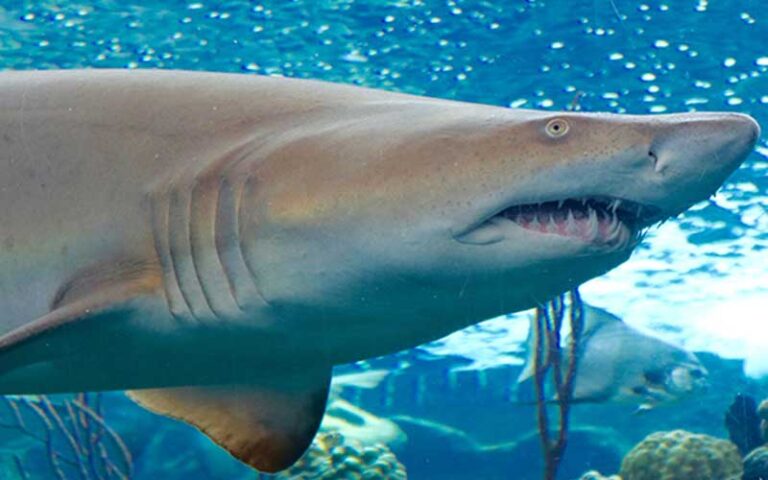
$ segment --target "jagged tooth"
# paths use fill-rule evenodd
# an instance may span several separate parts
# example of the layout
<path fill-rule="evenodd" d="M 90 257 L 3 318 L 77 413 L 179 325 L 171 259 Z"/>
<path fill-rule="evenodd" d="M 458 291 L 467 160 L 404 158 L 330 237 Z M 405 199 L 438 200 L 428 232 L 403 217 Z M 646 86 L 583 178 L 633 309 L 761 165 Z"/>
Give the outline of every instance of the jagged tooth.
<path fill-rule="evenodd" d="M 552 233 L 556 233 L 558 229 L 554 218 L 554 214 L 550 214 L 549 217 L 549 221 L 547 227 L 548 232 Z"/>
<path fill-rule="evenodd" d="M 530 223 L 530 226 L 532 229 L 539 230 L 541 229 L 541 225 L 538 219 L 538 215 L 534 215 L 533 219 Z"/>
<path fill-rule="evenodd" d="M 622 228 L 622 225 L 618 218 L 618 216 L 614 214 L 611 225 L 610 232 L 609 236 L 610 240 L 618 240 L 622 235 L 625 229 Z"/>
<path fill-rule="evenodd" d="M 589 208 L 589 221 L 590 237 L 596 237 L 598 233 L 599 224 L 596 210 L 592 208 Z"/>
<path fill-rule="evenodd" d="M 573 212 L 570 208 L 568 211 L 566 222 L 566 232 L 570 235 L 574 235 L 578 233 Z"/>
<path fill-rule="evenodd" d="M 562 209 L 562 208 L 564 204 L 565 200 L 559 200 L 558 203 L 558 209 Z"/>
<path fill-rule="evenodd" d="M 616 233 L 614 243 L 617 245 L 624 245 L 628 243 L 629 239 L 628 234 L 629 236 L 629 234 L 628 230 L 623 229 L 619 229 Z"/>

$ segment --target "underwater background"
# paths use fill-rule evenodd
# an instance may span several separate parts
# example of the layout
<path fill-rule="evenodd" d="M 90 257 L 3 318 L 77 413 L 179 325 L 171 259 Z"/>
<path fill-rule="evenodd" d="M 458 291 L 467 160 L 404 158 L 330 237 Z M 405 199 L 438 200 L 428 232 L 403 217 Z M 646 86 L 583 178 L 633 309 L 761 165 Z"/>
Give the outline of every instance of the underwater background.
<path fill-rule="evenodd" d="M 4 69 L 137 68 L 188 69 L 320 79 L 431 96 L 519 108 L 562 110 L 577 104 L 582 111 L 645 113 L 720 110 L 745 112 L 768 126 L 768 14 L 764 0 L 684 0 L 650 1 L 608 0 L 454 0 L 182 1 L 168 0 L 30 1 L 0 1 L 0 64 Z M 645 436 L 656 431 L 680 429 L 727 438 L 722 418 L 737 392 L 767 398 L 768 356 L 768 215 L 768 147 L 761 138 L 756 151 L 714 197 L 652 231 L 628 263 L 580 288 L 585 301 L 608 309 L 638 329 L 696 352 L 711 374 L 707 392 L 637 416 L 632 405 L 603 404 L 574 406 L 569 445 L 559 478 L 573 480 L 591 468 L 607 474 L 619 471 L 622 457 Z M 376 372 L 375 381 L 362 385 L 353 380 L 334 389 L 328 420 L 362 443 L 386 443 L 412 479 L 541 479 L 541 465 L 534 407 L 515 401 L 516 380 L 523 362 L 528 313 L 494 319 L 414 350 L 336 370 L 337 375 Z M 143 411 L 118 392 L 89 397 L 88 411 L 100 413 L 109 429 L 102 457 L 116 462 L 108 478 L 163 479 L 261 479 L 191 427 Z M 73 413 L 69 397 L 52 397 L 49 405 L 38 399 L 5 399 L 0 410 L 0 478 L 98 478 L 72 458 L 71 441 L 57 423 L 55 411 L 87 424 L 85 409 Z M 51 449 L 63 452 L 58 471 L 51 463 Z"/>

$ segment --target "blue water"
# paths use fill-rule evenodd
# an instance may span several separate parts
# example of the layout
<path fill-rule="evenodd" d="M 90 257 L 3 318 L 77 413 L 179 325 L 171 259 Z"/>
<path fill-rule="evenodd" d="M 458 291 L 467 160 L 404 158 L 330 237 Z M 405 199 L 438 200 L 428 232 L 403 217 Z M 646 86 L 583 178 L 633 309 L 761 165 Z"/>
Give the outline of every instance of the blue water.
<path fill-rule="evenodd" d="M 577 106 L 584 111 L 656 113 L 696 110 L 729 110 L 748 113 L 768 127 L 768 17 L 764 0 L 678 0 L 638 2 L 625 0 L 493 1 L 349 0 L 291 1 L 100 1 L 5 1 L 0 8 L 0 66 L 6 69 L 101 68 L 172 68 L 311 78 L 504 106 L 558 110 L 569 107 L 581 91 Z M 696 351 L 711 352 L 703 357 L 713 374 L 713 388 L 705 395 L 662 411 L 633 417 L 631 407 L 614 405 L 582 406 L 574 411 L 574 433 L 561 477 L 568 480 L 591 468 L 616 473 L 621 456 L 645 435 L 655 430 L 686 428 L 723 437 L 722 413 L 737 390 L 768 397 L 764 380 L 768 370 L 768 330 L 761 312 L 768 311 L 768 278 L 767 147 L 762 139 L 756 151 L 717 195 L 654 231 L 629 263 L 583 287 L 585 298 L 614 311 L 639 328 Z M 482 324 L 420 349 L 368 363 L 366 368 L 384 368 L 393 373 L 374 389 L 346 388 L 341 395 L 367 411 L 395 422 L 409 437 L 391 446 L 413 479 L 532 479 L 540 476 L 532 408 L 511 403 L 513 385 L 519 369 L 526 319 L 519 315 Z M 132 453 L 132 479 L 256 478 L 254 474 L 189 427 L 148 414 L 117 393 L 104 395 L 104 416 Z M 21 440 L 17 431 L 0 429 L 2 462 L 18 457 L 33 478 L 55 478 L 39 440 Z M 81 478 L 70 468 L 67 478 Z"/>

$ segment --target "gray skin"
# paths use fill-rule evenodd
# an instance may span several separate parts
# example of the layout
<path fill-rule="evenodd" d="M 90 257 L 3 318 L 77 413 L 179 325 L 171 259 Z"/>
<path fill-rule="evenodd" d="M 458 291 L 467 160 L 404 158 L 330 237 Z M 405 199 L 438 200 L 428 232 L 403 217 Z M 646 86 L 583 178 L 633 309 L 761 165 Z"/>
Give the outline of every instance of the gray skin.
<path fill-rule="evenodd" d="M 531 231 L 503 219 L 486 220 L 512 205 L 591 196 L 622 198 L 659 209 L 652 223 L 676 214 L 711 195 L 752 150 L 760 129 L 751 117 L 728 112 L 639 116 L 518 110 L 417 97 L 326 83 L 240 75 L 159 71 L 98 71 L 3 72 L 0 79 L 0 328 L 8 334 L 0 340 L 0 393 L 38 393 L 234 383 L 289 382 L 307 372 L 416 346 L 496 315 L 526 309 L 623 263 L 637 244 L 629 234 L 613 244 Z M 567 123 L 567 133 L 555 136 L 546 128 L 553 118 Z"/>

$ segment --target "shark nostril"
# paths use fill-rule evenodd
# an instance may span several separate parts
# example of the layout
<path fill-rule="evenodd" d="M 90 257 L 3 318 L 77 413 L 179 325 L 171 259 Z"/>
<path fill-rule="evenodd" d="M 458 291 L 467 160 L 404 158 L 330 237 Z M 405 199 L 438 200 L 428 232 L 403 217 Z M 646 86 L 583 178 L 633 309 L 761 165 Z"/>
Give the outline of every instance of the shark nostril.
<path fill-rule="evenodd" d="M 649 150 L 648 153 L 648 155 L 653 164 L 654 168 L 655 169 L 656 169 L 658 161 L 658 158 L 656 154 L 653 150 Z"/>

